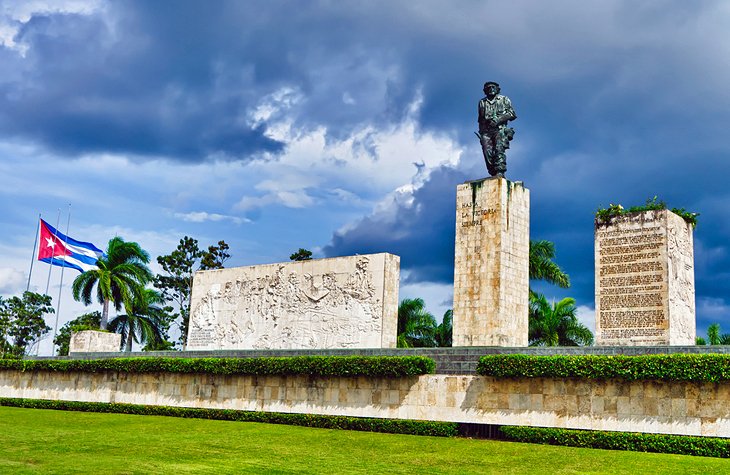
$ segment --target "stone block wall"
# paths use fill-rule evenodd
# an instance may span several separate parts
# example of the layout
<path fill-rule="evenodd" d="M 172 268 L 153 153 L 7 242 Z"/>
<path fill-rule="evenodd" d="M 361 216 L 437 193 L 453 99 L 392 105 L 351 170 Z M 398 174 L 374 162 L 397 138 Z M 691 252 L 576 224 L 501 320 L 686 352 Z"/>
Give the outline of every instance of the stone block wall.
<path fill-rule="evenodd" d="M 499 346 L 526 347 L 528 343 L 529 238 L 529 192 L 521 182 L 511 182 L 500 176 L 466 183 L 457 186 L 457 193 L 453 317 L 453 346 Z"/>
<path fill-rule="evenodd" d="M 498 425 L 515 425 L 708 436 L 730 437 L 730 382 L 712 383 L 564 379 L 560 378 L 526 378 L 504 379 L 472 375 L 427 375 L 403 378 L 280 376 L 223 376 L 200 374 L 71 373 L 0 371 L 0 397 L 125 403 L 277 412 L 446 421 Z"/>
<path fill-rule="evenodd" d="M 596 344 L 612 346 L 619 345 L 693 345 L 695 341 L 695 303 L 693 241 L 692 227 L 679 216 L 668 210 L 655 210 L 612 217 L 607 223 L 596 223 L 595 231 L 596 287 Z"/>

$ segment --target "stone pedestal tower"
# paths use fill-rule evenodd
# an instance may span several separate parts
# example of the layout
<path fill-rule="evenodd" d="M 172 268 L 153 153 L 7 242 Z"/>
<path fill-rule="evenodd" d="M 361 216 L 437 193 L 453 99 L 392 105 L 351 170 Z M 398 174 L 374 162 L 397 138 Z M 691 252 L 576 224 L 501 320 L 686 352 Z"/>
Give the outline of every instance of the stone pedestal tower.
<path fill-rule="evenodd" d="M 453 315 L 453 346 L 492 346 L 521 347 L 528 346 L 529 252 L 529 190 L 520 182 L 511 182 L 501 176 L 463 183 L 457 187 L 457 205 Z"/>

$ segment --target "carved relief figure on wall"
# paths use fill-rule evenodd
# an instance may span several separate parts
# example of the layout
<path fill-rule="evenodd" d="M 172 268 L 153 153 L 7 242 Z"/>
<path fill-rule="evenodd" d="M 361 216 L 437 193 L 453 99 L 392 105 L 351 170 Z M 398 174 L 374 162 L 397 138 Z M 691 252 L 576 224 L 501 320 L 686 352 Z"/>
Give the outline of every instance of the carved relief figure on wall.
<path fill-rule="evenodd" d="M 339 273 L 331 272 L 298 274 L 292 271 L 286 276 L 281 265 L 275 274 L 256 277 L 239 276 L 236 281 L 211 290 L 203 297 L 192 313 L 191 322 L 196 334 L 201 334 L 232 348 L 239 346 L 258 348 L 280 347 L 307 348 L 348 347 L 357 343 L 362 332 L 379 333 L 382 326 L 377 316 L 382 303 L 376 296 L 368 258 L 363 256 L 356 261 L 354 271 Z M 338 335 L 339 341 L 333 341 L 333 335 Z"/>

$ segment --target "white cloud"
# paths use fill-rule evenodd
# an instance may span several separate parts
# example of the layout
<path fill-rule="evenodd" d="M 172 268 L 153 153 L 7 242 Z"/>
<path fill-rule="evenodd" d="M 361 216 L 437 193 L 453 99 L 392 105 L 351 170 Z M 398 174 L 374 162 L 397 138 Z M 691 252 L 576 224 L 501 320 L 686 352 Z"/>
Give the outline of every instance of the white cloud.
<path fill-rule="evenodd" d="M 197 212 L 179 213 L 174 213 L 175 217 L 183 220 L 183 221 L 199 223 L 210 221 L 214 222 L 223 221 L 229 221 L 235 224 L 240 224 L 251 221 L 245 218 L 214 213 L 210 213 L 202 211 Z"/>
<path fill-rule="evenodd" d="M 580 323 L 581 323 L 587 327 L 595 334 L 595 309 L 589 306 L 579 305 L 577 309 L 576 315 Z"/>
<path fill-rule="evenodd" d="M 20 293 L 23 290 L 26 283 L 27 276 L 22 272 L 14 268 L 4 267 L 0 267 L 0 294 L 4 296 L 16 294 Z"/>
<path fill-rule="evenodd" d="M 245 194 L 236 205 L 237 210 L 250 210 L 276 204 L 292 208 L 310 207 L 319 203 L 310 190 L 314 188 L 325 194 L 344 195 L 373 203 L 395 190 L 399 193 L 411 192 L 427 179 L 431 170 L 442 165 L 458 165 L 462 151 L 457 141 L 448 135 L 420 131 L 416 118 L 422 103 L 420 96 L 411 104 L 408 115 L 398 124 L 371 125 L 364 126 L 347 137 L 337 139 L 329 137 L 325 126 L 308 129 L 300 129 L 283 113 L 302 99 L 293 90 L 286 88 L 278 93 L 264 99 L 250 115 L 256 124 L 265 126 L 266 135 L 287 145 L 281 156 L 265 156 L 246 165 L 251 175 L 260 179 L 253 189 L 265 192 L 257 195 Z"/>
<path fill-rule="evenodd" d="M 89 15 L 100 10 L 102 6 L 101 0 L 25 0 L 16 2 L 5 2 L 0 8 L 0 44 L 24 56 L 27 51 L 28 45 L 15 42 L 15 36 L 23 24 L 28 22 L 33 15 L 59 13 Z"/>

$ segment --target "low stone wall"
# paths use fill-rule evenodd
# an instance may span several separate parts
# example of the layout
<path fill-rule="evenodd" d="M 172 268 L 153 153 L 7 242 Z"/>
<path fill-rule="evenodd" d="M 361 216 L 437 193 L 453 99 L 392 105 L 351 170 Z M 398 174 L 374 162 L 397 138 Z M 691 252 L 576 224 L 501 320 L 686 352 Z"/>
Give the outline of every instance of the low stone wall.
<path fill-rule="evenodd" d="M 514 425 L 730 437 L 730 383 L 705 383 L 642 381 L 636 382 L 538 378 L 501 379 L 471 375 L 430 375 L 402 378 L 279 376 L 229 376 L 165 373 L 152 374 L 106 373 L 68 373 L 0 371 L 0 397 L 124 403 L 262 411 L 430 420 L 499 425 Z"/>

